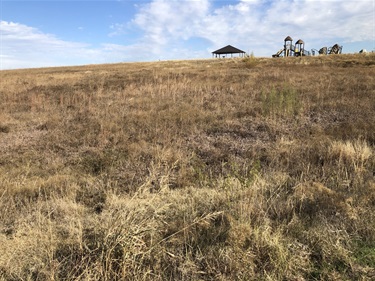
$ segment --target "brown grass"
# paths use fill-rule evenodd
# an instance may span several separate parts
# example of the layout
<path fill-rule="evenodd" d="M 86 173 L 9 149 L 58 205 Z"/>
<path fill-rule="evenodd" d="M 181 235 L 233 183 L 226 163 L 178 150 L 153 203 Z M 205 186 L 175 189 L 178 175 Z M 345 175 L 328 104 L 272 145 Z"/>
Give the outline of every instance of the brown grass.
<path fill-rule="evenodd" d="M 375 71 L 374 54 L 274 59 L 257 58 L 120 64 L 0 71 L 0 280 L 372 280 L 375 276 Z"/>

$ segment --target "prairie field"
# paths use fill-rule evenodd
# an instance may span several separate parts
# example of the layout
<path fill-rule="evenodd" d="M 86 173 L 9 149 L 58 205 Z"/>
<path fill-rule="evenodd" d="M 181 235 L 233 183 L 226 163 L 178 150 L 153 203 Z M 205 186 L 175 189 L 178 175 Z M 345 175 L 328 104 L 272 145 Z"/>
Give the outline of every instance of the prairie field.
<path fill-rule="evenodd" d="M 231 280 L 375 280 L 375 53 L 368 54 L 289 58 L 246 58 L 113 64 L 0 71 L 0 280 Z"/>

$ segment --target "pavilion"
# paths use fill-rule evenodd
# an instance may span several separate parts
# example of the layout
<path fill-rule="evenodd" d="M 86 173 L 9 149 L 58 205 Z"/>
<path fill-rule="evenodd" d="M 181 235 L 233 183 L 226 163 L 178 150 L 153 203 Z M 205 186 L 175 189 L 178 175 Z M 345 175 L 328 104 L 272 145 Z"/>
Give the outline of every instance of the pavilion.
<path fill-rule="evenodd" d="M 220 59 L 221 55 L 226 55 L 230 54 L 232 58 L 233 56 L 233 54 L 239 54 L 240 57 L 244 57 L 244 56 L 246 52 L 243 51 L 230 45 L 224 47 L 213 52 L 212 53 L 213 56 L 218 57 L 219 57 Z"/>

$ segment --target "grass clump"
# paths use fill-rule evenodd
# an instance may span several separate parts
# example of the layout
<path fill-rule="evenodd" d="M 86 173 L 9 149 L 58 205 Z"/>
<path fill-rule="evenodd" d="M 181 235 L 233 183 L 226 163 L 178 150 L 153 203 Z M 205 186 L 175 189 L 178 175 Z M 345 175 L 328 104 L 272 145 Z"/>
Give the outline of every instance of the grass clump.
<path fill-rule="evenodd" d="M 244 61 L 246 67 L 248 68 L 252 68 L 257 66 L 260 62 L 261 61 L 257 58 L 255 56 L 253 52 L 251 52 L 251 54 L 246 56 L 243 60 L 243 63 Z"/>
<path fill-rule="evenodd" d="M 273 118 L 277 118 L 281 115 L 282 116 L 294 116 L 298 114 L 301 109 L 300 100 L 299 95 L 296 90 L 290 87 L 284 86 L 282 89 L 278 90 L 274 88 L 270 90 L 263 92 L 261 96 L 262 106 L 262 113 L 267 116 L 272 116 Z"/>
<path fill-rule="evenodd" d="M 1 125 L 0 123 L 0 133 L 9 133 L 10 131 L 10 127 L 6 125 Z"/>

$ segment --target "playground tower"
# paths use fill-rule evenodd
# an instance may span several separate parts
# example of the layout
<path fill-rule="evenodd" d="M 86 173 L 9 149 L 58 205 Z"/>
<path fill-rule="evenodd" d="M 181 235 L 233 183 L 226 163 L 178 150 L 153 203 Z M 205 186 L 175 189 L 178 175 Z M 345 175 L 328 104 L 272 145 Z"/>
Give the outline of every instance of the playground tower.
<path fill-rule="evenodd" d="M 301 39 L 300 39 L 296 42 L 295 47 L 295 56 L 301 56 L 305 55 L 304 50 L 304 44 L 305 44 L 303 40 Z"/>
<path fill-rule="evenodd" d="M 287 36 L 284 40 L 284 57 L 292 56 L 293 46 L 293 39 L 289 36 Z"/>

